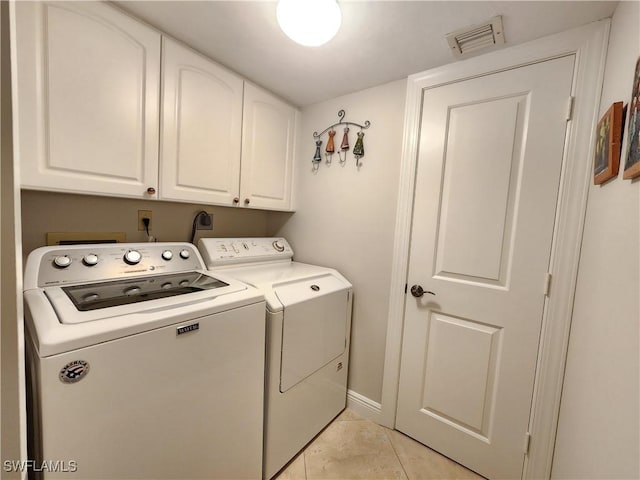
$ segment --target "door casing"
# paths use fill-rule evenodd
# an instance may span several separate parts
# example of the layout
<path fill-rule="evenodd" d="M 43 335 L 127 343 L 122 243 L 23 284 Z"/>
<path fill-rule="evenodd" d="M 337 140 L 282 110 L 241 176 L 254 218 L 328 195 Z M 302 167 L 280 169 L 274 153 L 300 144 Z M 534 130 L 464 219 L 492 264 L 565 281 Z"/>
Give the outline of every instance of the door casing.
<path fill-rule="evenodd" d="M 404 313 L 405 287 L 407 279 L 412 211 L 420 125 L 422 90 L 571 54 L 577 55 L 572 88 L 573 104 L 566 107 L 571 111 L 567 130 L 550 265 L 553 285 L 545 306 L 529 429 L 531 440 L 523 478 L 549 478 L 551 468 L 573 303 L 588 191 L 592 172 L 593 134 L 596 124 L 611 20 L 607 19 L 527 43 L 413 75 L 408 78 L 402 155 L 396 219 L 381 408 L 378 412 L 369 411 L 368 417 L 390 428 L 394 428 L 397 399 Z"/>

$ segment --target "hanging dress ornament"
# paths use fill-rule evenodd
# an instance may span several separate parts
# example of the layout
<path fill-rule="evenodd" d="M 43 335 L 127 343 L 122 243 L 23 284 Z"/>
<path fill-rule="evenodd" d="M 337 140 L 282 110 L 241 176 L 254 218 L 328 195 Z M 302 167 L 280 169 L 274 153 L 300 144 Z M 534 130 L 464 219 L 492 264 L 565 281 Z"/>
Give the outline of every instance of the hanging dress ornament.
<path fill-rule="evenodd" d="M 320 163 L 322 159 L 320 149 L 321 151 L 322 140 L 319 139 L 315 141 L 316 147 L 315 153 L 313 159 L 313 170 L 317 172 Z"/>
<path fill-rule="evenodd" d="M 314 171 L 318 170 L 322 155 L 321 148 L 323 143 L 321 139 L 326 132 L 328 136 L 324 153 L 327 165 L 330 165 L 334 154 L 337 150 L 341 166 L 344 167 L 346 162 L 347 156 L 350 149 L 349 136 L 350 127 L 359 128 L 356 144 L 353 148 L 354 157 L 356 158 L 356 167 L 360 166 L 359 161 L 364 155 L 364 148 L 363 139 L 364 135 L 363 130 L 370 127 L 371 123 L 368 119 L 362 124 L 351 122 L 345 120 L 346 112 L 342 109 L 338 111 L 338 122 L 334 123 L 318 133 L 318 131 L 313 132 L 313 137 L 316 144 L 316 148 L 313 160 L 313 167 Z M 343 135 L 342 140 L 339 146 L 335 137 L 341 127 L 343 130 Z"/>
<path fill-rule="evenodd" d="M 344 129 L 344 133 L 341 145 L 341 152 L 344 152 L 344 158 L 340 155 L 340 151 L 339 153 L 341 162 L 345 162 L 346 160 L 346 153 L 349 149 L 349 142 L 348 135 L 349 129 L 350 128 L 346 127 Z"/>
<path fill-rule="evenodd" d="M 316 140 L 315 145 L 316 143 L 316 148 L 315 153 L 313 158 L 313 162 L 320 162 L 322 159 L 320 151 L 321 150 L 322 140 Z"/>
<path fill-rule="evenodd" d="M 357 133 L 357 137 L 358 137 L 355 145 L 353 149 L 353 155 L 355 156 L 356 160 L 356 165 L 359 166 L 359 162 L 360 158 L 364 156 L 364 147 L 363 142 L 364 132 L 361 131 Z"/>
<path fill-rule="evenodd" d="M 329 137 L 325 150 L 325 155 L 327 163 L 331 163 L 331 161 L 332 157 L 335 152 L 334 137 L 336 133 L 336 131 L 335 130 L 331 130 L 327 132 Z"/>

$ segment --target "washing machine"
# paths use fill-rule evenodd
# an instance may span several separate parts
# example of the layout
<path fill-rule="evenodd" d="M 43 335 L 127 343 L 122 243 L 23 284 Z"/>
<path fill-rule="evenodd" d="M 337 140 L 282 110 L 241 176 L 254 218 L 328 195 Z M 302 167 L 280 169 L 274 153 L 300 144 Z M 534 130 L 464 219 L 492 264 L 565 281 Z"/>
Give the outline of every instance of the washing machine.
<path fill-rule="evenodd" d="M 24 281 L 27 342 L 29 451 L 31 478 L 124 479 L 256 479 L 262 476 L 265 333 L 264 300 L 262 293 L 228 275 L 208 273 L 196 247 L 185 243 L 142 243 L 43 247 L 32 252 L 27 259 Z"/>
<path fill-rule="evenodd" d="M 198 246 L 207 266 L 215 274 L 225 274 L 259 289 L 266 298 L 267 346 L 264 441 L 264 478 L 270 479 L 346 407 L 352 299 L 352 286 L 337 270 L 293 261 L 293 251 L 285 238 L 208 238 L 200 240 Z"/>

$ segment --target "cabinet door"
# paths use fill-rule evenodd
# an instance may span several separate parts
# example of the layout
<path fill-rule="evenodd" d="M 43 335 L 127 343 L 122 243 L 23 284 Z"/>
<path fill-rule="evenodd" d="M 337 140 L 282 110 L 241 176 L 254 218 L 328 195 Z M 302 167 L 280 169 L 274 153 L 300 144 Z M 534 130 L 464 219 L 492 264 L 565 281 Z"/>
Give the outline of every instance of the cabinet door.
<path fill-rule="evenodd" d="M 231 205 L 239 192 L 243 83 L 242 79 L 202 56 L 170 39 L 163 37 L 163 87 L 162 138 L 160 178 L 161 185 L 160 196 L 164 199 Z"/>
<path fill-rule="evenodd" d="M 159 118 L 158 113 L 160 45 L 160 34 L 104 3 L 94 2 L 16 2 L 17 98 L 20 171 L 22 186 L 26 188 L 147 198 L 155 198 L 146 189 L 157 187 Z"/>
<path fill-rule="evenodd" d="M 278 210 L 291 210 L 291 187 L 293 172 L 294 140 L 297 110 L 268 93 L 250 84 L 245 83 L 241 176 L 241 206 Z"/>

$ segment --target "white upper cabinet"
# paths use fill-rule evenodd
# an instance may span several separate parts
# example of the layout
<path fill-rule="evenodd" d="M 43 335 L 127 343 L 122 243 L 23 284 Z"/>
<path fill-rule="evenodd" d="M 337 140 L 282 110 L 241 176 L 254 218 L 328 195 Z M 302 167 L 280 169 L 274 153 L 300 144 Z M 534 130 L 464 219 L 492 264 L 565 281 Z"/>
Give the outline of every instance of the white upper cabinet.
<path fill-rule="evenodd" d="M 230 205 L 237 203 L 240 180 L 240 163 L 242 118 L 243 80 L 206 58 L 168 38 L 163 37 L 162 63 L 163 67 L 161 146 L 160 163 L 160 199 L 187 201 L 199 203 Z"/>
<path fill-rule="evenodd" d="M 294 149 L 295 143 L 296 109 L 268 93 L 248 83 L 245 83 L 242 146 L 241 178 L 240 197 L 242 206 L 278 210 L 292 210 L 291 193 L 292 187 Z"/>
<path fill-rule="evenodd" d="M 241 78 L 194 51 L 174 41 L 104 2 L 26 2 L 16 2 L 17 128 L 21 183 L 23 188 L 29 189 L 165 200 L 279 210 L 291 210 L 294 144 L 297 110 L 269 93 L 247 83 Z"/>
<path fill-rule="evenodd" d="M 158 159 L 159 114 L 160 34 L 106 4 L 97 2 L 16 2 L 16 17 L 18 141 L 22 187 L 28 188 L 146 198 L 156 198 Z"/>

